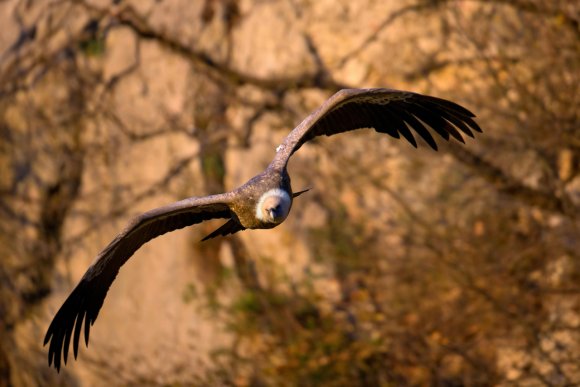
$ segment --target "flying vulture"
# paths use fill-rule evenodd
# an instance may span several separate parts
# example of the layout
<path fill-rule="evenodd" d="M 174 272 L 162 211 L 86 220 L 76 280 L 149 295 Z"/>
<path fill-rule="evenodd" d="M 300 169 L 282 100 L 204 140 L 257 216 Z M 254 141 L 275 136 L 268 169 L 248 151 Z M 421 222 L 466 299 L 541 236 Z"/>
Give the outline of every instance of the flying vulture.
<path fill-rule="evenodd" d="M 451 137 L 463 143 L 463 135 L 473 137 L 473 131 L 481 132 L 480 128 L 473 119 L 474 114 L 460 105 L 444 99 L 405 91 L 378 89 L 345 89 L 336 93 L 294 129 L 277 148 L 275 157 L 267 169 L 231 192 L 203 197 L 191 197 L 144 213 L 134 218 L 98 256 L 56 314 L 46 333 L 44 344 L 50 343 L 48 351 L 48 363 L 60 371 L 62 359 L 66 365 L 71 340 L 75 359 L 78 353 L 79 341 L 84 320 L 84 339 L 88 346 L 90 328 L 95 322 L 108 290 L 122 266 L 143 244 L 163 234 L 211 219 L 227 219 L 223 225 L 202 240 L 235 233 L 247 229 L 266 229 L 275 227 L 282 223 L 288 215 L 295 197 L 304 192 L 293 192 L 287 168 L 288 159 L 306 142 L 318 136 L 324 135 L 328 136 L 362 128 L 371 128 L 396 138 L 402 137 L 417 148 L 416 134 L 420 137 L 433 149 L 437 151 L 437 145 L 433 137 L 433 132 L 447 141 Z"/>

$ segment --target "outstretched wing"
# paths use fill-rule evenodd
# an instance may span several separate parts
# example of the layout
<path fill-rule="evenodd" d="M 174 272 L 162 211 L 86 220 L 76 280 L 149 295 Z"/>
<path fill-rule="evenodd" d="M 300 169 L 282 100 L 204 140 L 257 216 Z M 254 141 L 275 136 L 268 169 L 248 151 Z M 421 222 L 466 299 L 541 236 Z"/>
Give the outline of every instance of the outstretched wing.
<path fill-rule="evenodd" d="M 231 213 L 228 204 L 228 193 L 200 198 L 190 198 L 162 207 L 147 212 L 133 219 L 129 224 L 98 256 L 56 314 L 47 331 L 44 341 L 44 346 L 50 341 L 48 356 L 49 367 L 54 361 L 54 367 L 59 371 L 61 364 L 61 354 L 66 365 L 71 338 L 73 344 L 74 356 L 77 357 L 81 328 L 84 320 L 85 341 L 88 346 L 90 326 L 95 322 L 108 290 L 122 265 L 144 244 L 154 238 L 169 232 L 210 219 L 219 218 L 231 218 Z"/>
<path fill-rule="evenodd" d="M 443 99 L 415 93 L 390 89 L 343 89 L 332 96 L 321 107 L 311 114 L 289 134 L 279 148 L 273 164 L 280 167 L 285 166 L 290 156 L 306 142 L 317 136 L 324 135 L 328 136 L 362 128 L 373 128 L 378 132 L 385 133 L 397 138 L 403 137 L 416 148 L 417 144 L 413 132 L 425 140 L 433 149 L 437 150 L 437 145 L 429 129 L 435 132 L 445 140 L 449 140 L 450 136 L 463 143 L 463 134 L 473 137 L 473 131 L 481 132 L 480 128 L 473 119 L 475 115 L 463 107 L 453 102 Z"/>

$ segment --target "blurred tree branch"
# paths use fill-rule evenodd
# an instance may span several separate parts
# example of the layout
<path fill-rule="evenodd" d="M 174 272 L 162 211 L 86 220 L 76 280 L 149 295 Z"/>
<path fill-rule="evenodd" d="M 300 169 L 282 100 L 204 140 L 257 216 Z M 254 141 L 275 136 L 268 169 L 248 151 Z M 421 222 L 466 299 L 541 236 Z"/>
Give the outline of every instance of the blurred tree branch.
<path fill-rule="evenodd" d="M 452 144 L 448 149 L 454 157 L 474 170 L 476 174 L 486 180 L 500 192 L 513 197 L 531 206 L 536 207 L 552 212 L 556 212 L 574 219 L 578 214 L 580 209 L 575 206 L 570 199 L 565 196 L 558 197 L 556 192 L 550 191 L 540 191 L 527 186 L 509 176 L 501 169 L 462 146 Z"/>
<path fill-rule="evenodd" d="M 226 82 L 232 87 L 248 84 L 274 92 L 284 92 L 289 89 L 310 88 L 314 87 L 333 91 L 348 87 L 334 81 L 329 73 L 320 68 L 312 74 L 307 73 L 291 78 L 272 78 L 264 79 L 243 73 L 216 61 L 207 53 L 197 50 L 191 46 L 161 31 L 156 30 L 150 26 L 147 20 L 136 12 L 133 7 L 127 5 L 115 10 L 98 8 L 83 1 L 83 5 L 89 10 L 97 14 L 100 18 L 111 17 L 110 23 L 122 25 L 128 27 L 143 39 L 155 41 L 191 62 L 195 66 L 204 70 L 207 75 L 219 82 Z"/>

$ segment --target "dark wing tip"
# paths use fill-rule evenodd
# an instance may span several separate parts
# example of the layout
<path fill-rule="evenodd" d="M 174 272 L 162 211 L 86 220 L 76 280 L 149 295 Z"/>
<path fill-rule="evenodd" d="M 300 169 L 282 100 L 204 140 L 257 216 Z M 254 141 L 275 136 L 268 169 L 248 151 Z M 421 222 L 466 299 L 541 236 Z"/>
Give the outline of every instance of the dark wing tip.
<path fill-rule="evenodd" d="M 88 280 L 82 279 L 60 308 L 49 326 L 44 339 L 44 346 L 50 342 L 48 352 L 48 362 L 49 366 L 53 365 L 57 371 L 60 371 L 62 360 L 66 365 L 70 345 L 72 337 L 73 350 L 75 359 L 77 358 L 81 327 L 85 319 L 85 341 L 88 347 L 89 331 L 90 327 L 95 320 L 101 307 L 108 288 L 104 290 L 100 289 Z"/>
<path fill-rule="evenodd" d="M 366 93 L 376 95 L 382 110 L 372 119 L 375 130 L 393 135 L 387 128 L 395 129 L 397 134 L 393 137 L 399 138 L 398 134 L 402 135 L 412 146 L 417 147 L 416 141 L 410 128 L 423 139 L 433 150 L 438 151 L 438 146 L 430 132 L 435 132 L 444 140 L 449 141 L 451 137 L 461 143 L 465 143 L 464 135 L 474 137 L 472 131 L 483 132 L 474 120 L 475 114 L 457 103 L 444 99 L 416 93 L 385 89 L 366 89 Z M 371 98 L 368 102 L 372 105 L 376 102 Z M 385 118 L 388 123 L 380 122 Z"/>
<path fill-rule="evenodd" d="M 473 118 L 477 116 L 472 112 L 463 106 L 449 100 L 437 97 L 426 95 L 421 95 L 421 97 L 433 103 L 441 106 L 453 111 L 455 111 L 461 115 Z"/>
<path fill-rule="evenodd" d="M 482 131 L 478 124 L 474 120 L 475 114 L 457 103 L 447 100 L 430 96 L 418 94 L 414 94 L 413 103 L 413 114 L 426 123 L 445 140 L 449 140 L 449 136 L 462 143 L 465 143 L 463 136 L 464 135 L 474 138 L 473 130 L 481 133 Z"/>

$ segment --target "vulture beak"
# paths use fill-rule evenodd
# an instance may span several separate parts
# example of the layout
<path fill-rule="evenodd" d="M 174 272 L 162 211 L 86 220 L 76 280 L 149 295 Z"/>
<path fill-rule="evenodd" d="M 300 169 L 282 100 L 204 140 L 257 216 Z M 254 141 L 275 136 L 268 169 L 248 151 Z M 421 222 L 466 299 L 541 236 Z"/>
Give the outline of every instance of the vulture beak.
<path fill-rule="evenodd" d="M 270 216 L 273 220 L 277 220 L 282 217 L 281 211 L 281 207 L 279 204 L 274 207 L 272 207 L 266 210 L 269 214 Z"/>

